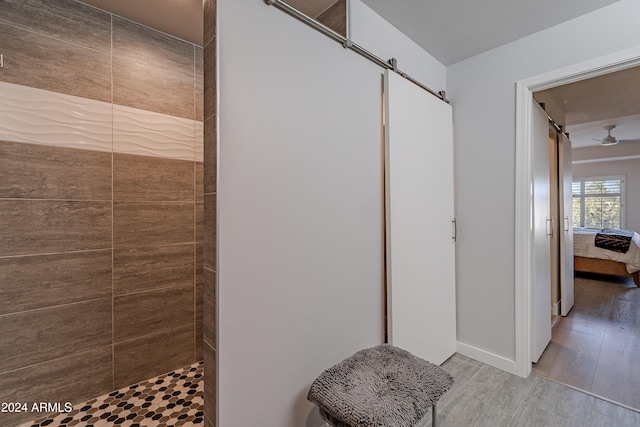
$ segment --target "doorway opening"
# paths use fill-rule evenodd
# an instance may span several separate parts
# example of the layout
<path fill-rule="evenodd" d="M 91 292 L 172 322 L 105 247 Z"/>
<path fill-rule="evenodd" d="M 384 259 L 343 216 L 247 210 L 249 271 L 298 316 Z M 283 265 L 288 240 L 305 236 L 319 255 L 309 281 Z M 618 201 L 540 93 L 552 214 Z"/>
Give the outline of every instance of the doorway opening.
<path fill-rule="evenodd" d="M 533 261 L 534 251 L 531 227 L 532 221 L 532 198 L 531 191 L 534 175 L 532 164 L 533 160 L 532 127 L 532 101 L 534 92 L 545 90 L 635 67 L 640 65 L 640 49 L 634 49 L 594 60 L 517 82 L 516 87 L 517 94 L 516 113 L 516 204 L 515 208 L 516 236 L 515 294 L 516 318 L 516 374 L 527 377 L 531 371 L 531 352 L 533 301 L 532 297 L 533 287 Z"/>
<path fill-rule="evenodd" d="M 584 263 L 590 263 L 599 256 L 626 261 L 624 267 L 634 271 L 640 268 L 635 241 L 625 254 L 591 247 L 597 228 L 640 230 L 640 106 L 637 100 L 640 95 L 640 66 L 533 93 L 534 99 L 545 104 L 545 111 L 570 134 L 572 147 L 570 157 L 575 161 L 564 164 L 570 168 L 565 178 L 568 182 L 569 198 L 552 198 L 551 215 L 556 217 L 557 235 L 561 233 L 562 216 L 554 215 L 559 211 L 567 212 L 573 218 L 564 218 L 564 222 L 573 224 L 572 235 L 575 231 L 577 256 L 575 282 L 575 307 L 559 318 L 552 328 L 552 338 L 539 360 L 533 366 L 533 373 L 592 393 L 634 408 L 640 408 L 640 399 L 631 391 L 640 387 L 640 372 L 636 373 L 638 345 L 640 333 L 634 314 L 640 310 L 640 290 L 624 268 L 620 277 L 607 270 L 607 275 L 581 272 Z M 552 316 L 557 313 L 560 299 L 558 275 L 551 274 Z M 556 164 L 555 179 L 562 178 L 562 166 L 553 161 L 553 155 L 561 144 L 553 145 L 554 131 L 550 141 L 551 171 Z M 556 255 L 551 257 L 552 266 L 567 262 L 573 289 L 573 254 L 563 260 Z M 551 172 L 551 194 L 558 187 Z M 559 244 L 556 240 L 551 245 L 553 250 Z M 615 137 L 607 138 L 613 129 Z M 568 239 L 568 244 L 573 247 L 573 239 Z M 554 201 L 561 206 L 553 208 Z"/>

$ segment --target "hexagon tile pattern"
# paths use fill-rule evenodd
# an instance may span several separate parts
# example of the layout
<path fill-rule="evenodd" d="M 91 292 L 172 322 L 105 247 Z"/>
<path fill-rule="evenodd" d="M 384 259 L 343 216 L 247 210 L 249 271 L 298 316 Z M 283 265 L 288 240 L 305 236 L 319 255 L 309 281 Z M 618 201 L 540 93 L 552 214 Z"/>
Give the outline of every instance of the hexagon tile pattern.
<path fill-rule="evenodd" d="M 151 426 L 156 427 L 168 427 L 189 426 L 198 424 L 203 425 L 204 409 L 203 393 L 204 387 L 204 363 L 200 362 L 187 367 L 110 393 L 80 404 L 76 404 L 71 412 L 56 414 L 23 424 L 19 427 L 69 427 L 73 426 L 84 427 L 116 426 L 131 427 Z"/>

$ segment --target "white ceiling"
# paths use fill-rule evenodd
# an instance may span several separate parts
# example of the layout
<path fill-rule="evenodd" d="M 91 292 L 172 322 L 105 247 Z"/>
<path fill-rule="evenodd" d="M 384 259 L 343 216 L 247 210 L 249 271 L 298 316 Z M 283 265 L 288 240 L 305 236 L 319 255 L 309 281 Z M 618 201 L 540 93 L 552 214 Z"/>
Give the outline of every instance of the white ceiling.
<path fill-rule="evenodd" d="M 572 148 L 581 148 L 600 145 L 601 144 L 593 139 L 601 139 L 607 136 L 607 132 L 602 128 L 607 125 L 616 125 L 616 128 L 611 131 L 611 134 L 619 140 L 627 140 L 640 139 L 640 115 L 630 115 L 632 116 L 619 117 L 612 119 L 602 120 L 575 125 L 567 127 L 572 143 Z M 631 143 L 639 149 L 640 149 L 640 143 Z M 609 147 L 603 147 L 604 150 Z"/>
<path fill-rule="evenodd" d="M 594 139 L 603 139 L 607 134 L 602 126 L 609 125 L 617 125 L 611 134 L 618 139 L 640 139 L 640 67 L 636 67 L 550 89 L 543 92 L 552 96 L 563 109 L 566 114 L 566 124 L 574 148 L 578 148 L 599 145 Z M 640 143 L 636 143 L 638 147 L 640 150 Z"/>
<path fill-rule="evenodd" d="M 617 0 L 433 0 L 361 0 L 366 4 L 411 38 L 446 66 L 590 12 L 618 1 Z"/>

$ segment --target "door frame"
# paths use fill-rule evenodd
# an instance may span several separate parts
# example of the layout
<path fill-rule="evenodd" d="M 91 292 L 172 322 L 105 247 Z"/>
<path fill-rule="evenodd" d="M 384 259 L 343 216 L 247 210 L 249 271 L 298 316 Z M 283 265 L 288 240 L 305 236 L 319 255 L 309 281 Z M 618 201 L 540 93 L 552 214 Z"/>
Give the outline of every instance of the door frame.
<path fill-rule="evenodd" d="M 534 252 L 533 248 L 532 221 L 533 200 L 531 192 L 533 181 L 532 104 L 533 92 L 547 89 L 615 72 L 640 65 L 640 47 L 638 47 L 559 69 L 525 79 L 516 82 L 516 127 L 515 192 L 515 355 L 515 374 L 526 378 L 531 372 L 531 352 L 533 287 L 532 272 Z"/>

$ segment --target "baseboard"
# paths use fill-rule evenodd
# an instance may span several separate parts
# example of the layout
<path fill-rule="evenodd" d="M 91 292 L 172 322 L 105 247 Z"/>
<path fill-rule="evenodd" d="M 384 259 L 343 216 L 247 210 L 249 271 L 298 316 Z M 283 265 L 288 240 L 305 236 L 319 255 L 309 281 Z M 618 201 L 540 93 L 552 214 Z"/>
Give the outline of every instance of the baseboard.
<path fill-rule="evenodd" d="M 514 361 L 478 348 L 459 342 L 458 341 L 456 350 L 458 353 L 507 372 L 515 375 L 515 370 L 516 366 Z"/>

